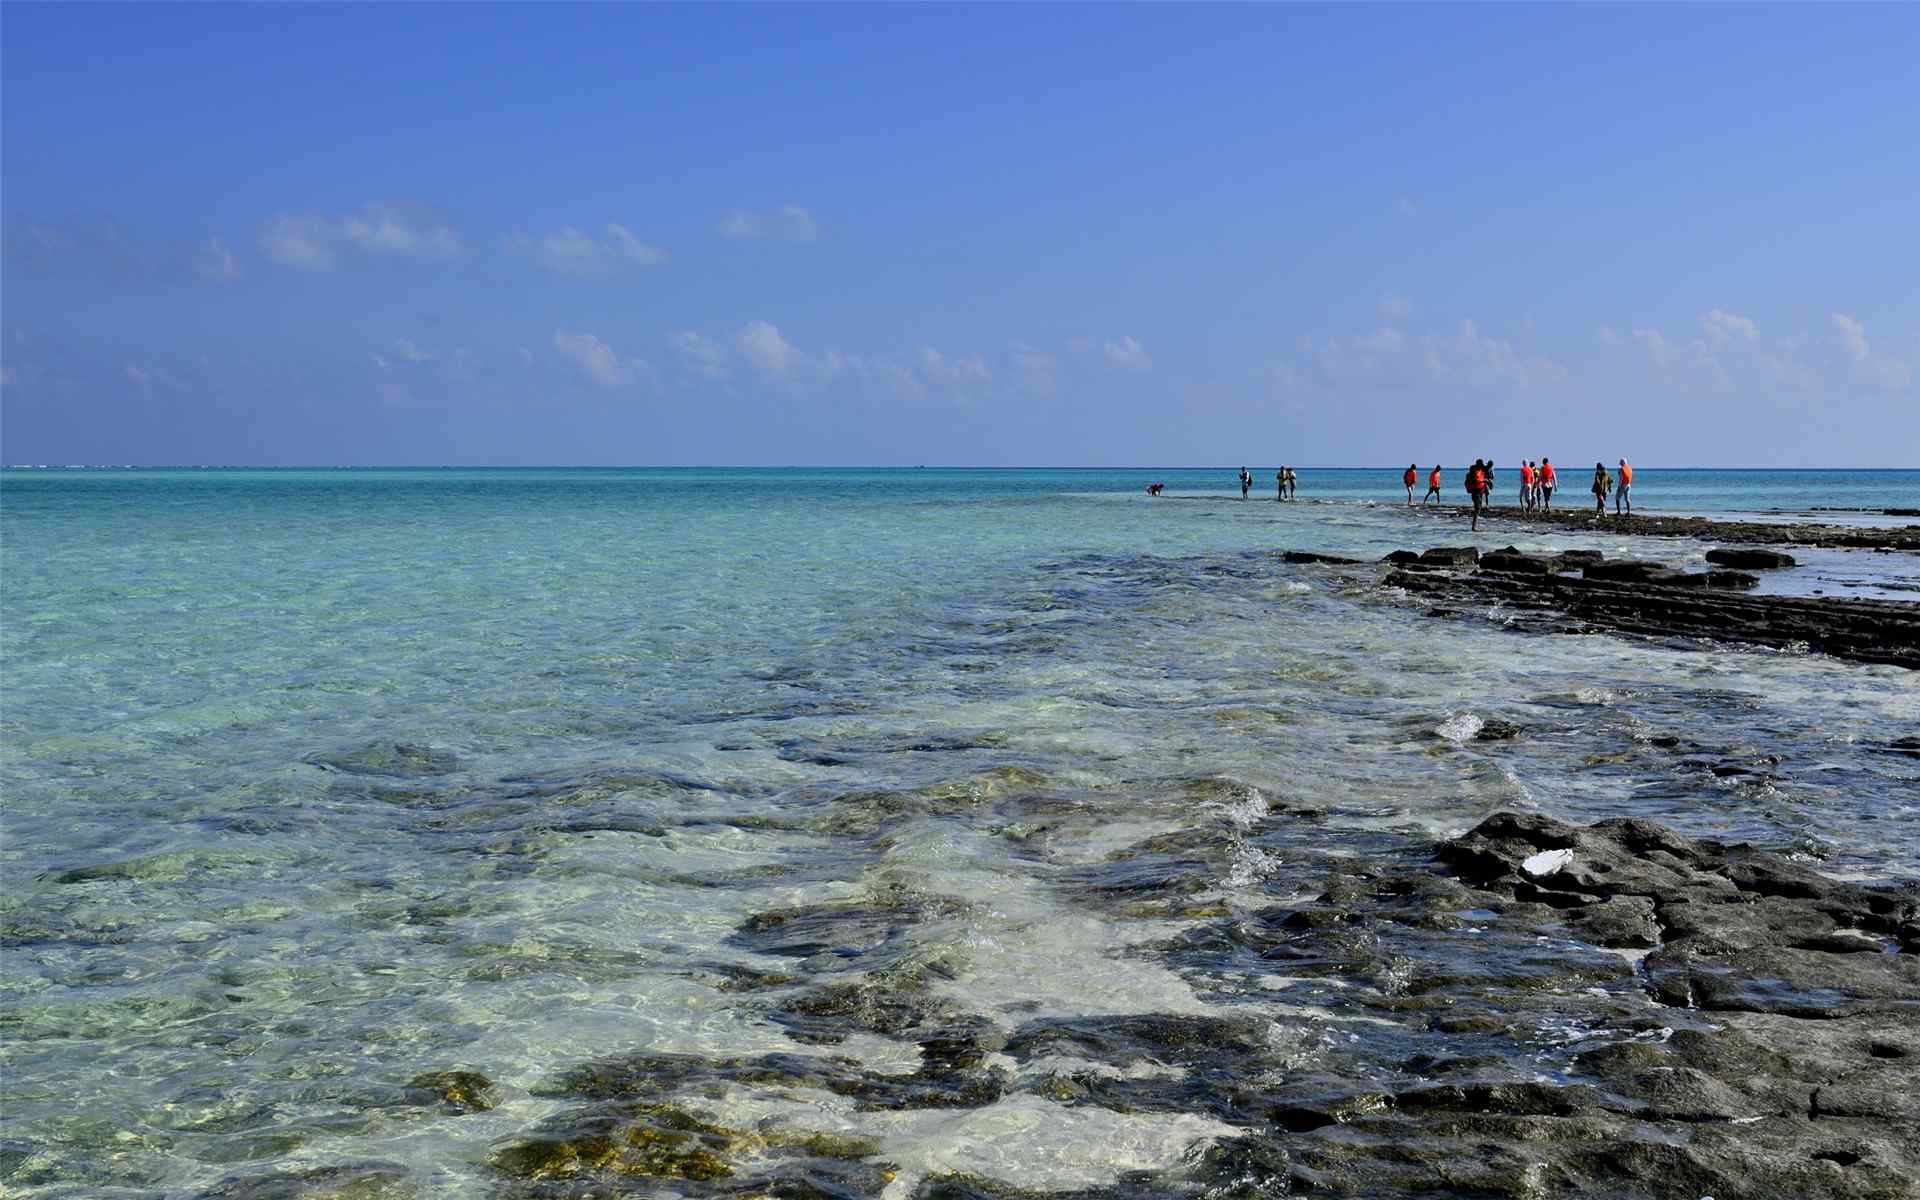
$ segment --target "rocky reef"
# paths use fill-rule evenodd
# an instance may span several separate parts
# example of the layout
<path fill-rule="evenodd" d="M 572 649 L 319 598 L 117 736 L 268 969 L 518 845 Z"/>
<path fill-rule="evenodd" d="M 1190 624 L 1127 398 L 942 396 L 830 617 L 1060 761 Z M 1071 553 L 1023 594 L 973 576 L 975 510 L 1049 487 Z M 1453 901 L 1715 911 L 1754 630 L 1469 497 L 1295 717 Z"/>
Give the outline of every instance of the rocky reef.
<path fill-rule="evenodd" d="M 1596 550 L 1532 554 L 1510 547 L 1482 555 L 1475 546 L 1394 552 L 1386 557 L 1392 567 L 1382 584 L 1440 602 L 1437 614 L 1463 603 L 1498 603 L 1529 615 L 1524 629 L 1572 633 L 1608 631 L 1659 637 L 1704 638 L 1785 648 L 1805 648 L 1852 660 L 1920 668 L 1920 604 L 1866 599 L 1739 594 L 1759 581 L 1749 570 L 1713 569 L 1689 572 L 1640 560 L 1609 560 Z M 1709 552 L 1709 561 L 1766 570 L 1792 565 L 1791 556 L 1748 551 L 1723 553 Z"/>
<path fill-rule="evenodd" d="M 1587 533 L 1617 533 L 1645 537 L 1681 537 L 1728 544 L 1766 544 L 1920 552 L 1920 525 L 1873 527 L 1812 522 L 1772 522 L 1738 521 L 1707 517 L 1660 515 L 1643 512 L 1617 516 L 1610 510 L 1602 514 L 1575 504 L 1563 508 L 1529 511 L 1516 507 L 1493 507 L 1480 520 L 1502 526 L 1569 529 Z M 1455 517 L 1463 515 L 1469 510 L 1454 507 L 1411 510 L 1418 515 Z M 1914 515 L 1911 510 L 1883 510 L 1892 515 Z"/>

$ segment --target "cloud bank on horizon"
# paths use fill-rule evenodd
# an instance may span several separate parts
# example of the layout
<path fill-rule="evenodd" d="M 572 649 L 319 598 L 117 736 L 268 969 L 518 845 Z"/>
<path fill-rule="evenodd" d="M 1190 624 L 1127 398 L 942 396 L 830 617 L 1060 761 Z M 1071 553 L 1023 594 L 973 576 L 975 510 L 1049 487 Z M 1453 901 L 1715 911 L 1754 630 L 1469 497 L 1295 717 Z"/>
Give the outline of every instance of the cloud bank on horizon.
<path fill-rule="evenodd" d="M 0 167 L 5 173 L 0 455 L 6 462 L 1168 464 L 1267 458 L 1330 465 L 1626 454 L 1647 465 L 1910 466 L 1920 462 L 1920 251 L 1910 63 L 1920 56 L 1920 8 L 1567 9 L 739 8 L 90 8 L 16 3 L 0 53 Z"/>

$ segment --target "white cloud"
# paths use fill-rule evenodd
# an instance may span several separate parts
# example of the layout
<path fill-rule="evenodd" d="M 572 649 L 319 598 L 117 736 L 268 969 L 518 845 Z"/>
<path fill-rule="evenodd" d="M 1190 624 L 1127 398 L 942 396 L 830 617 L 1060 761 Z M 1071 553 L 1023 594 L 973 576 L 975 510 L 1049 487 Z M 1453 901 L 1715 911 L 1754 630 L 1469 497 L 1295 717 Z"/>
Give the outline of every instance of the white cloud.
<path fill-rule="evenodd" d="M 670 335 L 669 341 L 672 348 L 684 361 L 687 367 L 696 373 L 709 378 L 718 378 L 724 375 L 726 354 L 724 348 L 711 339 L 695 331 L 679 331 Z"/>
<path fill-rule="evenodd" d="M 666 251 L 640 241 L 629 229 L 609 221 L 598 239 L 576 227 L 566 226 L 536 238 L 520 233 L 507 240 L 510 251 L 529 255 L 537 265 L 554 273 L 582 278 L 604 277 L 630 267 L 652 266 L 667 261 Z"/>
<path fill-rule="evenodd" d="M 1853 317 L 1839 313 L 1832 313 L 1830 319 L 1838 331 L 1842 343 L 1851 358 L 1858 362 L 1866 361 L 1872 357 L 1871 348 L 1865 336 L 1863 325 Z"/>
<path fill-rule="evenodd" d="M 1759 336 L 1757 327 L 1751 319 L 1716 308 L 1703 315 L 1700 319 L 1709 341 L 1716 346 L 1723 346 L 1735 341 L 1756 342 Z"/>
<path fill-rule="evenodd" d="M 1846 353 L 1853 363 L 1857 378 L 1892 391 L 1904 390 L 1912 381 L 1912 370 L 1905 362 L 1874 352 L 1866 337 L 1863 324 L 1849 315 L 1836 312 L 1830 318 Z"/>
<path fill-rule="evenodd" d="M 559 330 L 553 335 L 553 346 L 560 355 L 589 379 L 599 385 L 610 388 L 619 386 L 623 379 L 623 370 L 618 356 L 609 345 L 590 333 Z"/>
<path fill-rule="evenodd" d="M 325 218 L 309 216 L 277 215 L 263 224 L 259 237 L 260 248 L 269 259 L 286 266 L 309 270 L 330 270 L 335 261 L 333 228 Z"/>
<path fill-rule="evenodd" d="M 1121 369 L 1137 372 L 1143 372 L 1151 369 L 1151 359 L 1142 343 L 1132 336 L 1125 336 L 1117 340 L 1108 340 L 1103 343 L 1102 349 L 1108 361 Z"/>
<path fill-rule="evenodd" d="M 1020 372 L 1038 374 L 1053 372 L 1057 366 L 1057 360 L 1051 355 L 1022 341 L 1015 340 L 1008 344 L 1008 355 L 1015 369 Z"/>
<path fill-rule="evenodd" d="M 237 258 L 219 237 L 214 237 L 209 240 L 194 261 L 194 269 L 201 278 L 212 282 L 225 283 L 239 279 L 242 274 Z"/>
<path fill-rule="evenodd" d="M 818 237 L 818 226 L 809 211 L 796 204 L 789 203 L 767 213 L 735 208 L 725 215 L 717 228 L 722 235 L 736 240 L 771 239 L 809 241 Z"/>
<path fill-rule="evenodd" d="M 991 373 L 980 354 L 975 354 L 960 358 L 947 356 L 931 346 L 922 345 L 918 352 L 920 369 L 932 381 L 951 386 L 964 386 L 991 382 Z"/>
<path fill-rule="evenodd" d="M 1655 366 L 1666 366 L 1671 354 L 1667 341 L 1658 330 L 1646 329 L 1634 329 L 1631 336 L 1646 348 L 1647 354 Z"/>
<path fill-rule="evenodd" d="M 400 357 L 409 362 L 416 363 L 422 363 L 432 361 L 435 356 L 431 353 L 421 349 L 409 339 L 402 338 L 396 340 L 395 346 Z"/>
<path fill-rule="evenodd" d="M 341 236 L 349 244 L 369 253 L 429 258 L 449 258 L 459 255 L 461 248 L 457 237 L 448 226 L 433 219 L 406 213 L 388 206 L 375 205 L 344 217 L 339 223 Z"/>
<path fill-rule="evenodd" d="M 1516 351 L 1509 341 L 1479 334 L 1475 320 L 1463 318 L 1458 334 L 1451 338 L 1432 336 L 1422 339 L 1428 373 L 1434 380 L 1463 381 L 1481 387 L 1510 387 L 1528 390 L 1555 385 L 1566 381 L 1567 371 L 1557 363 L 1542 356 L 1527 357 Z"/>
<path fill-rule="evenodd" d="M 161 367 L 149 367 L 128 363 L 123 365 L 122 375 L 143 393 L 150 393 L 157 387 L 175 391 L 188 391 L 187 385 Z"/>
<path fill-rule="evenodd" d="M 800 356 L 791 343 L 787 342 L 772 323 L 756 319 L 748 323 L 737 335 L 737 347 L 750 364 L 769 374 L 786 374 L 798 361 Z"/>
<path fill-rule="evenodd" d="M 269 259 L 286 266 L 307 270 L 328 270 L 335 266 L 343 254 L 441 259 L 459 256 L 462 247 L 453 229 L 432 217 L 384 205 L 374 205 L 337 218 L 323 214 L 278 214 L 263 223 L 259 236 L 260 249 Z"/>
<path fill-rule="evenodd" d="M 1407 297 L 1393 293 L 1382 294 L 1379 303 L 1379 310 L 1384 317 L 1399 319 L 1412 315 L 1415 310 L 1414 302 Z"/>
<path fill-rule="evenodd" d="M 1354 338 L 1354 344 L 1357 349 L 1376 355 L 1395 355 L 1405 348 L 1407 338 L 1398 330 L 1387 326 L 1368 334 Z"/>

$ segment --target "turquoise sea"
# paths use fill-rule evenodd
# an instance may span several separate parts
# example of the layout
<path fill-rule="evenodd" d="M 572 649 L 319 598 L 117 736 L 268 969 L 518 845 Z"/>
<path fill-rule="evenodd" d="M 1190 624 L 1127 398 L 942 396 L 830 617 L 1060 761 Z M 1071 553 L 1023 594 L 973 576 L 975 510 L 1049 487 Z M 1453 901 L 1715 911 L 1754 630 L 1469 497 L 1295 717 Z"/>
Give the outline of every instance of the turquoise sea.
<path fill-rule="evenodd" d="M 1233 1131 L 1214 1114 L 1055 1105 L 1034 1084 L 1045 1064 L 1003 1056 L 993 1093 L 884 1104 L 788 1078 L 910 1079 L 931 1051 L 884 1007 L 901 996 L 952 1023 L 1014 1032 L 1037 1020 L 1154 1013 L 1259 1015 L 1283 1041 L 1346 1026 L 1328 989 L 1282 978 L 1225 996 L 1222 965 L 1165 949 L 1199 923 L 1321 885 L 1301 864 L 1459 832 L 1502 806 L 1582 820 L 1626 814 L 1791 851 L 1835 874 L 1884 880 L 1920 874 L 1920 761 L 1884 749 L 1920 725 L 1920 680 L 1900 669 L 1704 643 L 1526 633 L 1497 608 L 1456 621 L 1274 551 L 1304 548 L 1361 557 L 1472 540 L 1462 521 L 1407 513 L 1398 469 L 1299 469 L 1299 504 L 1274 504 L 1271 466 L 1256 467 L 1252 501 L 1240 502 L 1233 470 L 8 470 L 0 474 L 0 790 L 0 1191 L 28 1196 L 458 1196 L 523 1193 L 499 1155 L 577 1106 L 553 1080 L 608 1055 L 655 1054 L 662 1097 L 758 1140 L 729 1142 L 738 1179 L 807 1179 L 818 1194 L 907 1196 L 947 1171 L 1038 1189 L 1092 1188 L 1181 1161 Z M 1920 508 L 1920 471 L 1695 471 L 1637 470 L 1640 509 L 1903 523 L 1873 509 Z M 1817 550 L 1774 588 L 1912 597 L 1920 568 L 1909 556 Z M 1110 873 L 1170 837 L 1190 913 L 1141 909 Z M 1479 545 L 1574 546 L 1696 563 L 1704 544 L 1501 528 L 1496 517 Z M 428 1081 L 456 1070 L 485 1076 L 486 1107 L 449 1100 Z M 673 1175 L 634 1184 L 636 1194 L 717 1194 Z M 837 1158 L 799 1137 L 830 1133 L 871 1148 Z M 1267 815 L 1289 804 L 1319 813 L 1309 835 Z"/>

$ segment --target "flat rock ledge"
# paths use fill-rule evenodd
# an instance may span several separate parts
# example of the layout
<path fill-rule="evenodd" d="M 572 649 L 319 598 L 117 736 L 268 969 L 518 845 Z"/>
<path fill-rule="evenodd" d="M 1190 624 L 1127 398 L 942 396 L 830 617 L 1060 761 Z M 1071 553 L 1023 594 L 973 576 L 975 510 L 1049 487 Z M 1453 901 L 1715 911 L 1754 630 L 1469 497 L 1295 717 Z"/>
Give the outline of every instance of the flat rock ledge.
<path fill-rule="evenodd" d="M 1382 584 L 1448 603 L 1500 603 L 1530 616 L 1520 627 L 1534 631 L 1580 633 L 1597 630 L 1660 637 L 1706 638 L 1786 649 L 1803 648 L 1851 660 L 1920 669 L 1920 604 L 1855 598 L 1742 595 L 1759 581 L 1750 571 L 1717 568 L 1695 572 L 1677 571 L 1662 564 L 1633 560 L 1607 560 L 1594 550 L 1526 555 L 1513 548 L 1482 554 L 1472 547 L 1393 552 L 1385 560 L 1393 565 Z"/>
<path fill-rule="evenodd" d="M 1482 525 L 1572 529 L 1588 533 L 1615 533 L 1655 537 L 1684 537 L 1725 544 L 1768 544 L 1920 552 L 1920 525 L 1880 528 L 1817 523 L 1732 521 L 1706 517 L 1683 517 L 1644 513 L 1615 516 L 1610 509 L 1604 514 L 1576 507 L 1530 512 L 1517 507 L 1495 507 L 1482 514 Z M 1413 511 L 1456 519 L 1469 513 L 1464 506 Z M 1885 510 L 1896 515 L 1915 515 L 1907 510 Z"/>

